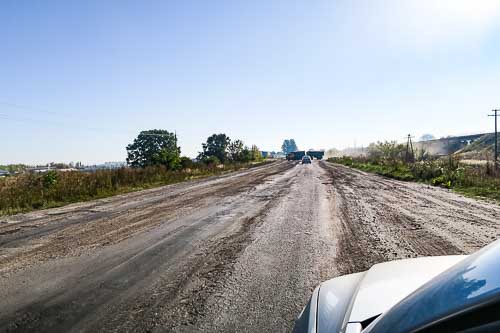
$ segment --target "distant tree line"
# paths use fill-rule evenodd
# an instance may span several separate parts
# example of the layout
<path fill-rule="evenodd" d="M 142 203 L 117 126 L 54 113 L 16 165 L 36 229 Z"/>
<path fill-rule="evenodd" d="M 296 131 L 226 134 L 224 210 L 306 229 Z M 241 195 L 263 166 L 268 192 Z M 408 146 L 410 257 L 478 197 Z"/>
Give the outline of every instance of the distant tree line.
<path fill-rule="evenodd" d="M 7 165 L 0 165 L 0 170 L 3 170 L 11 173 L 24 171 L 25 170 L 29 167 L 28 166 L 23 164 L 11 164 Z"/>
<path fill-rule="evenodd" d="M 242 140 L 237 139 L 233 141 L 225 134 L 214 134 L 207 138 L 206 142 L 202 143 L 202 150 L 197 157 L 196 161 L 192 161 L 189 157 L 181 156 L 181 149 L 178 145 L 177 136 L 173 133 L 163 130 L 156 130 L 142 131 L 134 141 L 126 147 L 127 153 L 127 164 L 133 167 L 144 167 L 160 165 L 164 166 L 169 170 L 176 170 L 195 167 L 197 163 L 202 163 L 206 165 L 215 165 L 231 163 L 245 163 L 262 160 L 262 155 L 258 147 L 254 145 L 250 147 L 246 146 Z"/>
<path fill-rule="evenodd" d="M 237 139 L 233 141 L 225 134 L 214 134 L 207 138 L 207 142 L 202 144 L 203 151 L 199 153 L 198 160 L 208 164 L 230 163 L 235 162 L 243 162 L 243 163 L 262 160 L 262 155 L 258 147 L 253 144 L 250 148 L 246 146 L 242 140 Z"/>

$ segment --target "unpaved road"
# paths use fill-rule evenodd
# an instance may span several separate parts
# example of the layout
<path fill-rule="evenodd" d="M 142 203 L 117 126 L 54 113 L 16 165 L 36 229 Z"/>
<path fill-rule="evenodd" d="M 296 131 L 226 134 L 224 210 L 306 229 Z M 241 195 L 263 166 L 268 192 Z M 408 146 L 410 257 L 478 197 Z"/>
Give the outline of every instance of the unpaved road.
<path fill-rule="evenodd" d="M 224 176 L 179 184 L 51 210 L 0 218 L 0 291 L 0 331 L 15 332 L 136 332 L 287 332 L 313 289 L 320 281 L 343 274 L 363 270 L 378 262 L 415 256 L 470 253 L 500 237 L 500 206 L 462 197 L 443 189 L 385 179 L 341 166 L 315 161 L 312 165 L 301 165 L 291 162 L 281 162 Z"/>

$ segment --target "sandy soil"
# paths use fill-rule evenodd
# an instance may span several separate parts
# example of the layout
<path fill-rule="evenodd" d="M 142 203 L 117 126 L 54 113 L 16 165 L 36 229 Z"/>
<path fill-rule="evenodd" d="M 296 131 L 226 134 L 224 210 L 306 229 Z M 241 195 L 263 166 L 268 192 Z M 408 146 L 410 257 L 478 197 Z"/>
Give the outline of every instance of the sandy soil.
<path fill-rule="evenodd" d="M 343 274 L 365 270 L 377 262 L 417 256 L 470 253 L 500 237 L 500 206 L 463 197 L 443 189 L 390 180 L 337 165 L 314 161 L 312 165 L 300 165 L 293 162 L 280 162 L 224 176 L 178 184 L 91 202 L 0 219 L 0 331 L 73 332 L 236 332 L 287 332 L 315 286 L 323 280 Z"/>

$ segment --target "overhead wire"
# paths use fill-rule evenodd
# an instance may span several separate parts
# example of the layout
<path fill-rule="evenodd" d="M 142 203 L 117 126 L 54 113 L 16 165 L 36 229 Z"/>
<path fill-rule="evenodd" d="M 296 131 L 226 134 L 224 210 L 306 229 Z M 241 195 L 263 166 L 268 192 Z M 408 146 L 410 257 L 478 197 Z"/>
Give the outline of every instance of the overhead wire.
<path fill-rule="evenodd" d="M 0 113 L 0 118 L 17 122 L 26 123 L 39 123 L 41 122 L 47 124 L 61 126 L 68 126 L 68 122 L 61 121 L 47 118 L 39 119 L 28 118 L 28 117 L 4 113 Z M 33 107 L 30 106 L 7 102 L 0 100 L 0 105 L 4 105 L 10 107 L 34 111 L 38 113 L 42 113 L 54 115 L 61 116 L 61 113 L 56 112 L 41 108 Z M 118 130 L 115 128 L 93 127 L 87 126 L 83 126 L 80 124 L 75 124 L 75 127 L 79 129 L 84 129 L 92 131 L 99 131 L 116 134 L 125 134 L 130 135 L 132 131 L 128 131 Z"/>

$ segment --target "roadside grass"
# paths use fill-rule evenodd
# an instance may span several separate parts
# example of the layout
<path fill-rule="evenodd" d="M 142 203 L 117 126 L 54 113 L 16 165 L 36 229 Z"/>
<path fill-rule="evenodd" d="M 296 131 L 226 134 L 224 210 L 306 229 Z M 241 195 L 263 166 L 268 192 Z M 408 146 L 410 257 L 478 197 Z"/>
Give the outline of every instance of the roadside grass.
<path fill-rule="evenodd" d="M 226 165 L 222 168 L 202 166 L 175 171 L 171 171 L 162 166 L 142 168 L 124 168 L 112 170 L 99 170 L 95 172 L 88 172 L 72 171 L 66 172 L 52 171 L 42 174 L 27 173 L 11 177 L 0 178 L 0 216 L 9 215 L 43 209 L 59 207 L 72 203 L 88 201 L 152 188 L 211 176 L 220 175 L 239 170 L 255 167 L 269 162 L 265 161 L 257 163 L 238 163 Z"/>
<path fill-rule="evenodd" d="M 453 188 L 453 190 L 468 197 L 477 198 L 484 198 L 491 199 L 495 201 L 500 204 L 500 191 L 497 189 L 493 188 L 471 187 L 467 187 L 457 186 Z"/>
<path fill-rule="evenodd" d="M 346 157 L 328 158 L 329 162 L 341 164 L 347 166 L 364 171 L 381 175 L 386 177 L 404 181 L 410 181 L 421 182 L 436 186 L 452 189 L 457 192 L 470 197 L 491 199 L 500 204 L 500 175 L 498 175 L 488 166 L 476 166 L 464 165 L 450 159 L 445 159 L 430 161 L 425 161 L 406 164 L 400 161 L 374 161 L 364 157 L 358 158 Z"/>
<path fill-rule="evenodd" d="M 339 158 L 329 158 L 328 161 L 331 162 L 341 164 L 358 169 L 364 171 L 381 175 L 390 178 L 407 181 L 415 180 L 414 176 L 411 172 L 408 167 L 403 164 L 385 165 L 381 164 L 373 163 L 369 161 L 363 161 L 354 159 L 350 157 L 343 157 Z"/>

